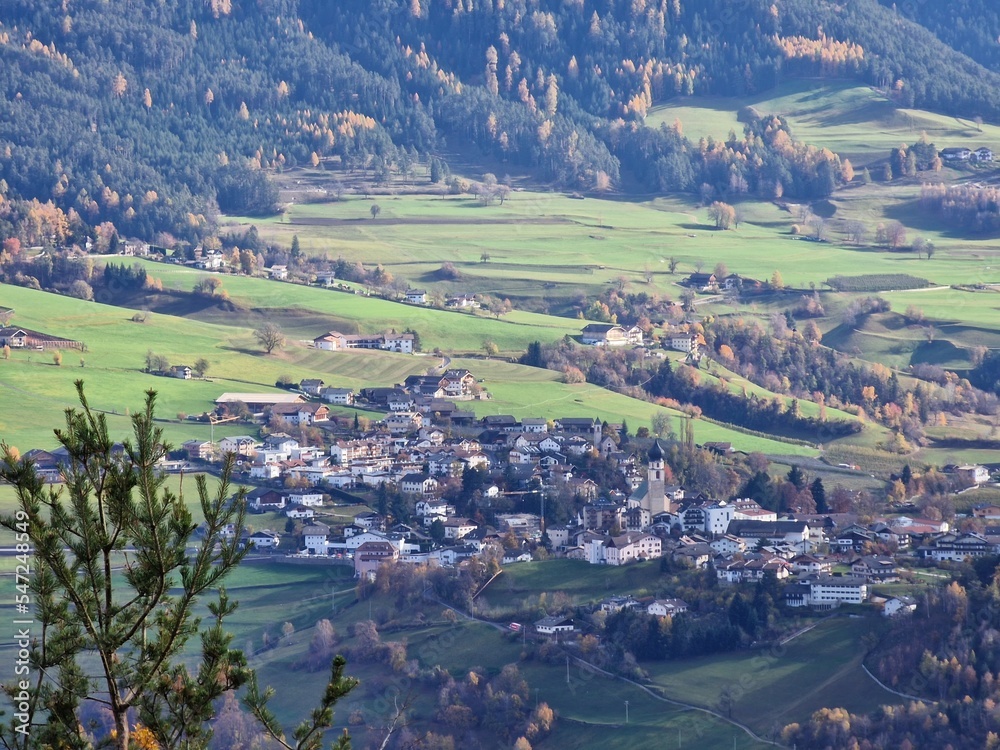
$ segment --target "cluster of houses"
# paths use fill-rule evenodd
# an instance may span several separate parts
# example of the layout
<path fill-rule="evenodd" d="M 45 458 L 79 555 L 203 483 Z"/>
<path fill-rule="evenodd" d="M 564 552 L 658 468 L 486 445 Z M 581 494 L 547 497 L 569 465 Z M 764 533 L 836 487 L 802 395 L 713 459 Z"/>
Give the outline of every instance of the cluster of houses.
<path fill-rule="evenodd" d="M 1000 506 L 978 506 L 973 513 L 987 525 L 983 533 L 952 531 L 947 521 L 902 517 L 865 523 L 848 514 L 779 516 L 750 499 L 719 501 L 670 483 L 663 446 L 656 440 L 645 454 L 621 446 L 592 417 L 524 418 L 502 415 L 458 419 L 454 401 L 477 396 L 477 381 L 469 370 L 455 369 L 433 376 L 412 376 L 397 388 L 368 390 L 364 397 L 385 407 L 387 417 L 367 433 L 331 431 L 324 447 L 304 445 L 296 438 L 278 431 L 259 439 L 251 435 L 227 436 L 218 443 L 191 441 L 182 445 L 190 461 L 212 461 L 221 453 L 235 453 L 247 481 L 265 486 L 247 496 L 252 512 L 283 514 L 302 527 L 295 533 L 258 530 L 244 540 L 259 549 L 281 548 L 311 557 L 352 561 L 357 576 L 371 576 L 385 562 L 457 566 L 474 556 L 490 553 L 506 564 L 529 560 L 540 543 L 552 554 L 598 565 L 621 565 L 664 557 L 685 568 L 712 570 L 721 583 L 756 582 L 771 576 L 783 585 L 788 606 L 830 607 L 868 601 L 873 584 L 892 582 L 898 575 L 893 553 L 900 551 L 934 562 L 959 561 L 1000 552 Z M 485 470 L 488 478 L 481 490 L 483 499 L 503 497 L 516 502 L 526 496 L 567 490 L 581 501 L 580 511 L 570 523 L 545 527 L 537 513 L 498 514 L 492 527 L 459 515 L 442 494 L 469 469 Z M 312 379 L 300 382 L 298 392 L 265 394 L 226 393 L 217 400 L 221 406 L 238 402 L 259 417 L 279 416 L 290 424 L 324 428 L 330 422 L 328 403 L 351 403 L 355 394 Z M 346 490 L 384 486 L 397 489 L 413 507 L 412 521 L 404 525 L 365 510 L 346 524 L 326 524 L 324 507 L 330 496 L 346 498 Z M 628 492 L 603 492 L 592 479 L 578 476 L 571 456 L 601 454 L 625 477 Z M 27 454 L 47 481 L 60 481 L 65 454 L 35 450 Z M 972 483 L 982 478 L 985 468 L 962 467 Z M 722 455 L 733 451 L 728 444 L 710 446 Z M 415 410 L 435 403 L 440 409 Z"/>
<path fill-rule="evenodd" d="M 984 146 L 973 150 L 966 147 L 951 147 L 942 149 L 939 154 L 943 161 L 958 162 L 986 163 L 993 161 L 993 151 L 989 148 Z"/>

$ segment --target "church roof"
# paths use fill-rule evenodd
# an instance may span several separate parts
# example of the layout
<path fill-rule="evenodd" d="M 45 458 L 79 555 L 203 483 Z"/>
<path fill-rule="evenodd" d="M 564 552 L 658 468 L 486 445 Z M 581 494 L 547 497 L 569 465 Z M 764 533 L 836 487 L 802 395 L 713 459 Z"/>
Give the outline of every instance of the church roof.
<path fill-rule="evenodd" d="M 654 442 L 648 453 L 648 457 L 650 461 L 662 461 L 664 457 L 664 452 L 657 438 Z"/>

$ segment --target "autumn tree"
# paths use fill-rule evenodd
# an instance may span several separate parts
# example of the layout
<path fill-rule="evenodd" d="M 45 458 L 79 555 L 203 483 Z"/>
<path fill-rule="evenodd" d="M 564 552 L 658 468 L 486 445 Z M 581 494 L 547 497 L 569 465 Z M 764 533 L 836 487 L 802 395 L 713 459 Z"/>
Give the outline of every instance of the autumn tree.
<path fill-rule="evenodd" d="M 82 707 L 98 703 L 107 714 L 113 731 L 106 744 L 117 749 L 202 747 L 207 744 L 217 701 L 228 691 L 249 685 L 248 701 L 275 740 L 283 733 L 266 708 L 268 693 L 260 690 L 242 652 L 233 649 L 224 625 L 236 608 L 221 585 L 245 554 L 238 541 L 245 521 L 245 488 L 231 493 L 232 457 L 224 463 L 217 491 L 210 492 L 204 476 L 195 479 L 204 532 L 196 541 L 192 515 L 182 497 L 170 490 L 157 466 L 170 450 L 154 417 L 156 394 L 148 391 L 144 408 L 132 416 L 132 436 L 121 454 L 114 451 L 105 415 L 91 410 L 81 380 L 76 384 L 80 407 L 66 411 L 66 428 L 54 431 L 66 453 L 64 489 L 56 490 L 42 481 L 31 461 L 19 459 L 9 445 L 1 444 L 0 477 L 16 489 L 16 512 L 3 516 L 1 524 L 33 548 L 33 569 L 28 585 L 34 639 L 29 649 L 30 678 L 19 687 L 28 697 L 19 700 L 19 710 L 28 716 L 0 727 L 0 741 L 7 748 L 87 747 L 88 731 L 78 718 Z M 332 705 L 357 683 L 343 676 L 344 661 L 338 658 L 319 709 L 296 731 L 290 749 L 318 750 L 317 738 L 332 724 Z M 185 650 L 186 643 L 200 633 L 200 652 Z M 209 614 L 205 624 L 195 612 L 205 607 Z M 19 723 L 31 728 L 28 737 L 17 732 Z M 225 536 L 223 531 L 234 526 L 236 536 Z"/>
<path fill-rule="evenodd" d="M 112 92 L 115 97 L 120 98 L 125 95 L 127 88 L 127 81 L 124 75 L 119 72 L 114 77 L 112 81 L 111 88 Z"/>
<path fill-rule="evenodd" d="M 270 355 L 275 349 L 280 349 L 284 347 L 286 342 L 286 338 L 282 329 L 275 323 L 268 321 L 253 331 L 254 337 L 257 341 L 264 349 L 266 354 Z"/>
<path fill-rule="evenodd" d="M 716 228 L 722 230 L 727 230 L 732 226 L 735 220 L 735 209 L 731 205 L 718 201 L 714 201 L 708 209 L 709 218 L 714 222 Z"/>
<path fill-rule="evenodd" d="M 370 212 L 372 219 L 376 219 L 381 212 L 381 208 L 379 204 L 375 203 L 370 208 Z"/>

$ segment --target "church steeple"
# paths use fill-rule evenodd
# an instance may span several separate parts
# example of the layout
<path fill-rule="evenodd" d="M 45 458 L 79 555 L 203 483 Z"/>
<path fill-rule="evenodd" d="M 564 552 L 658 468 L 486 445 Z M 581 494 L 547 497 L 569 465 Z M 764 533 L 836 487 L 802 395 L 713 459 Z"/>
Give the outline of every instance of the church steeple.
<path fill-rule="evenodd" d="M 648 471 L 648 478 L 650 482 L 659 481 L 661 484 L 664 480 L 664 452 L 658 440 L 654 440 L 654 442 L 648 453 L 649 470 Z"/>

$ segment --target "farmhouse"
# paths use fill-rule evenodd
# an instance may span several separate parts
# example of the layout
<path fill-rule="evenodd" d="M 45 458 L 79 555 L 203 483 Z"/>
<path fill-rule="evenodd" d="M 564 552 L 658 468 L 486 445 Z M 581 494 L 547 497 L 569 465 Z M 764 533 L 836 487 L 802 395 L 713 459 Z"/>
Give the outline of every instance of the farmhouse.
<path fill-rule="evenodd" d="M 480 307 L 480 305 L 476 300 L 474 295 L 469 294 L 468 294 L 451 297 L 446 300 L 445 307 L 453 309 L 474 309 Z"/>
<path fill-rule="evenodd" d="M 941 150 L 939 153 L 940 157 L 945 161 L 969 161 L 971 157 L 972 153 L 970 149 L 963 147 L 950 147 Z"/>
<path fill-rule="evenodd" d="M 979 465 L 962 465 L 955 468 L 955 472 L 961 479 L 970 484 L 980 485 L 989 481 L 990 473 L 986 467 Z"/>
<path fill-rule="evenodd" d="M 37 475 L 43 482 L 54 483 L 63 481 L 61 465 L 68 456 L 66 454 L 58 455 L 60 451 L 51 452 L 39 449 L 32 449 L 27 452 L 23 458 L 32 462 Z"/>
<path fill-rule="evenodd" d="M 393 332 L 374 334 L 344 334 L 336 331 L 332 331 L 324 335 L 314 338 L 313 343 L 315 348 L 328 351 L 342 351 L 352 349 L 364 349 L 394 351 L 404 353 L 413 353 L 414 335 L 406 333 L 400 334 Z"/>
<path fill-rule="evenodd" d="M 607 324 L 589 324 L 582 329 L 581 342 L 588 345 L 603 346 L 624 346 L 629 344 L 638 345 L 642 343 L 643 337 L 642 330 L 637 326 L 633 326 L 627 329 L 619 325 Z"/>
<path fill-rule="evenodd" d="M 319 396 L 325 384 L 322 379 L 302 379 L 299 384 L 299 390 L 309 395 L 315 396 Z"/>
<path fill-rule="evenodd" d="M 246 500 L 248 507 L 257 512 L 276 512 L 285 508 L 287 504 L 286 499 L 281 493 L 274 490 L 264 489 L 259 489 L 251 492 L 247 495 Z"/>
<path fill-rule="evenodd" d="M 83 349 L 83 343 L 61 338 L 23 328 L 5 326 L 0 328 L 0 347 L 7 346 L 13 349 L 18 348 L 76 348 Z"/>
<path fill-rule="evenodd" d="M 405 293 L 405 301 L 412 304 L 418 304 L 422 305 L 427 303 L 427 294 L 426 290 L 418 289 L 407 289 Z"/>
<path fill-rule="evenodd" d="M 684 283 L 688 286 L 703 292 L 718 291 L 718 279 L 714 273 L 703 273 L 699 272 L 690 275 Z"/>
<path fill-rule="evenodd" d="M 175 378 L 188 380 L 192 378 L 192 368 L 186 365 L 175 365 L 170 368 L 170 375 Z"/>
<path fill-rule="evenodd" d="M 27 333 L 24 329 L 9 327 L 0 328 L 0 346 L 9 346 L 12 348 L 25 348 L 28 337 Z"/>
<path fill-rule="evenodd" d="M 741 539 L 749 546 L 755 546 L 759 540 L 763 540 L 767 543 L 786 543 L 796 545 L 801 551 L 805 552 L 804 546 L 809 540 L 810 531 L 807 523 L 800 521 L 787 521 L 767 522 L 732 520 L 726 532 Z"/>
<path fill-rule="evenodd" d="M 944 561 L 961 562 L 969 558 L 978 558 L 994 553 L 994 546 L 984 536 L 973 533 L 966 533 L 948 532 L 937 537 L 917 550 L 918 556 L 938 562 Z"/>
<path fill-rule="evenodd" d="M 978 147 L 972 154 L 970 158 L 971 160 L 979 162 L 993 162 L 993 153 L 991 149 L 987 147 Z"/>
<path fill-rule="evenodd" d="M 271 279 L 280 280 L 284 280 L 288 278 L 288 270 L 286 265 L 273 265 L 271 268 L 267 269 Z"/>

